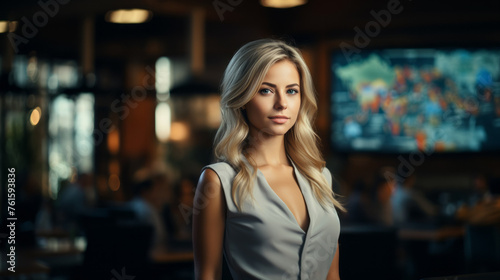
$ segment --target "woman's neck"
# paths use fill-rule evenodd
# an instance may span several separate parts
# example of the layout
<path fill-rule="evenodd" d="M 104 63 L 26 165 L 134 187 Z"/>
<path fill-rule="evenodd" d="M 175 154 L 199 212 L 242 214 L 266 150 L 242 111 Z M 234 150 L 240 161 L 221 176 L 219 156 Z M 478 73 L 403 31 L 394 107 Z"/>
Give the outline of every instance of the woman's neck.
<path fill-rule="evenodd" d="M 248 145 L 245 150 L 244 153 L 252 159 L 254 163 L 257 167 L 262 167 L 268 165 L 272 166 L 285 165 L 289 165 L 289 164 L 285 148 L 284 135 L 273 136 L 267 135 L 259 135 L 259 137 L 250 137 Z"/>

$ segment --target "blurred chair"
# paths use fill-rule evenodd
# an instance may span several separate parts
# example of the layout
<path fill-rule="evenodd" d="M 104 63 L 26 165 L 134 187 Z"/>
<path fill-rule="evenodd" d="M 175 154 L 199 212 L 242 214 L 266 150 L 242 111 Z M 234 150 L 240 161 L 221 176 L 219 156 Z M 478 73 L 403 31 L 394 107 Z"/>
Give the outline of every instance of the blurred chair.
<path fill-rule="evenodd" d="M 488 272 L 498 270 L 500 267 L 500 225 L 471 225 L 467 226 L 464 244 L 466 265 L 469 272 Z"/>
<path fill-rule="evenodd" d="M 128 221 L 137 219 L 137 216 L 134 210 L 129 207 L 122 205 L 115 205 L 117 206 L 112 206 L 108 207 L 108 211 L 109 215 L 113 220 L 118 221 Z"/>
<path fill-rule="evenodd" d="M 391 227 L 375 226 L 346 226 L 342 228 L 339 240 L 340 256 L 339 262 L 340 272 L 340 279 L 345 280 L 371 279 L 392 280 L 400 279 L 400 272 L 396 260 L 396 252 L 398 244 L 397 233 L 396 229 Z"/>
<path fill-rule="evenodd" d="M 423 278 L 419 280 L 496 280 L 500 279 L 500 272 L 492 272 L 490 273 L 469 274 L 439 277 Z"/>

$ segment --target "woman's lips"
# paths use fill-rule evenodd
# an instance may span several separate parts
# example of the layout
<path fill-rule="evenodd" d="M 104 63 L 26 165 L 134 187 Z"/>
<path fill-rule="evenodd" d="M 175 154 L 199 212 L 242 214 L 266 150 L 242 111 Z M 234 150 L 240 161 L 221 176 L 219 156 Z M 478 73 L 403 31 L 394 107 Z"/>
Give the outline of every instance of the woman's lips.
<path fill-rule="evenodd" d="M 282 124 L 286 123 L 289 119 L 288 117 L 284 116 L 271 116 L 273 117 L 269 117 L 273 122 L 278 124 Z"/>

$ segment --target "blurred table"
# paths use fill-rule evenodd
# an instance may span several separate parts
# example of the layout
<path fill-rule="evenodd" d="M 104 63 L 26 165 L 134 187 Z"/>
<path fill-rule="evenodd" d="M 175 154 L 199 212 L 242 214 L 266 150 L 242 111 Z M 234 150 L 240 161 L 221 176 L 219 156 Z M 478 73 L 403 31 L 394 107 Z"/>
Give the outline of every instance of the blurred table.
<path fill-rule="evenodd" d="M 417 228 L 419 227 L 403 228 L 399 229 L 398 234 L 399 239 L 404 240 L 419 240 L 436 241 L 440 241 L 451 238 L 459 238 L 464 237 L 465 233 L 465 226 L 441 226 L 443 227 L 429 228 Z"/>
<path fill-rule="evenodd" d="M 158 279 L 194 279 L 194 255 L 192 250 L 176 250 L 160 249 L 152 252 L 151 257 L 153 263 L 153 267 L 154 275 L 158 277 Z"/>
<path fill-rule="evenodd" d="M 171 251 L 165 250 L 161 249 L 163 250 L 157 250 L 152 252 L 151 257 L 153 262 L 160 264 L 161 263 L 170 263 L 189 262 L 193 262 L 194 260 L 194 255 L 192 251 Z"/>
<path fill-rule="evenodd" d="M 20 254 L 28 258 L 37 259 L 49 257 L 70 256 L 81 255 L 84 251 L 78 248 L 74 247 L 64 247 L 60 248 L 41 248 L 23 249 L 19 251 L 19 255 Z"/>
<path fill-rule="evenodd" d="M 39 230 L 35 232 L 36 236 L 40 238 L 70 238 L 70 233 L 66 230 L 58 228 L 54 228 L 56 229 L 44 230 Z"/>

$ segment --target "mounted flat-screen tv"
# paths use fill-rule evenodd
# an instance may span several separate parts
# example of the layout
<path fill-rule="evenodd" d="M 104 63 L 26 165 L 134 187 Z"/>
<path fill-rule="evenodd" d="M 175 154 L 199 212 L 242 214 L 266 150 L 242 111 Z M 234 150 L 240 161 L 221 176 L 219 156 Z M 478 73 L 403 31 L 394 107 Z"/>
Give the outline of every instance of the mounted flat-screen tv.
<path fill-rule="evenodd" d="M 331 140 L 335 152 L 358 152 L 407 153 L 425 151 L 451 153 L 500 151 L 500 49 L 426 48 L 415 49 L 409 48 L 399 49 L 378 49 L 362 50 L 356 55 L 347 55 L 341 50 L 333 51 L 331 67 Z"/>

